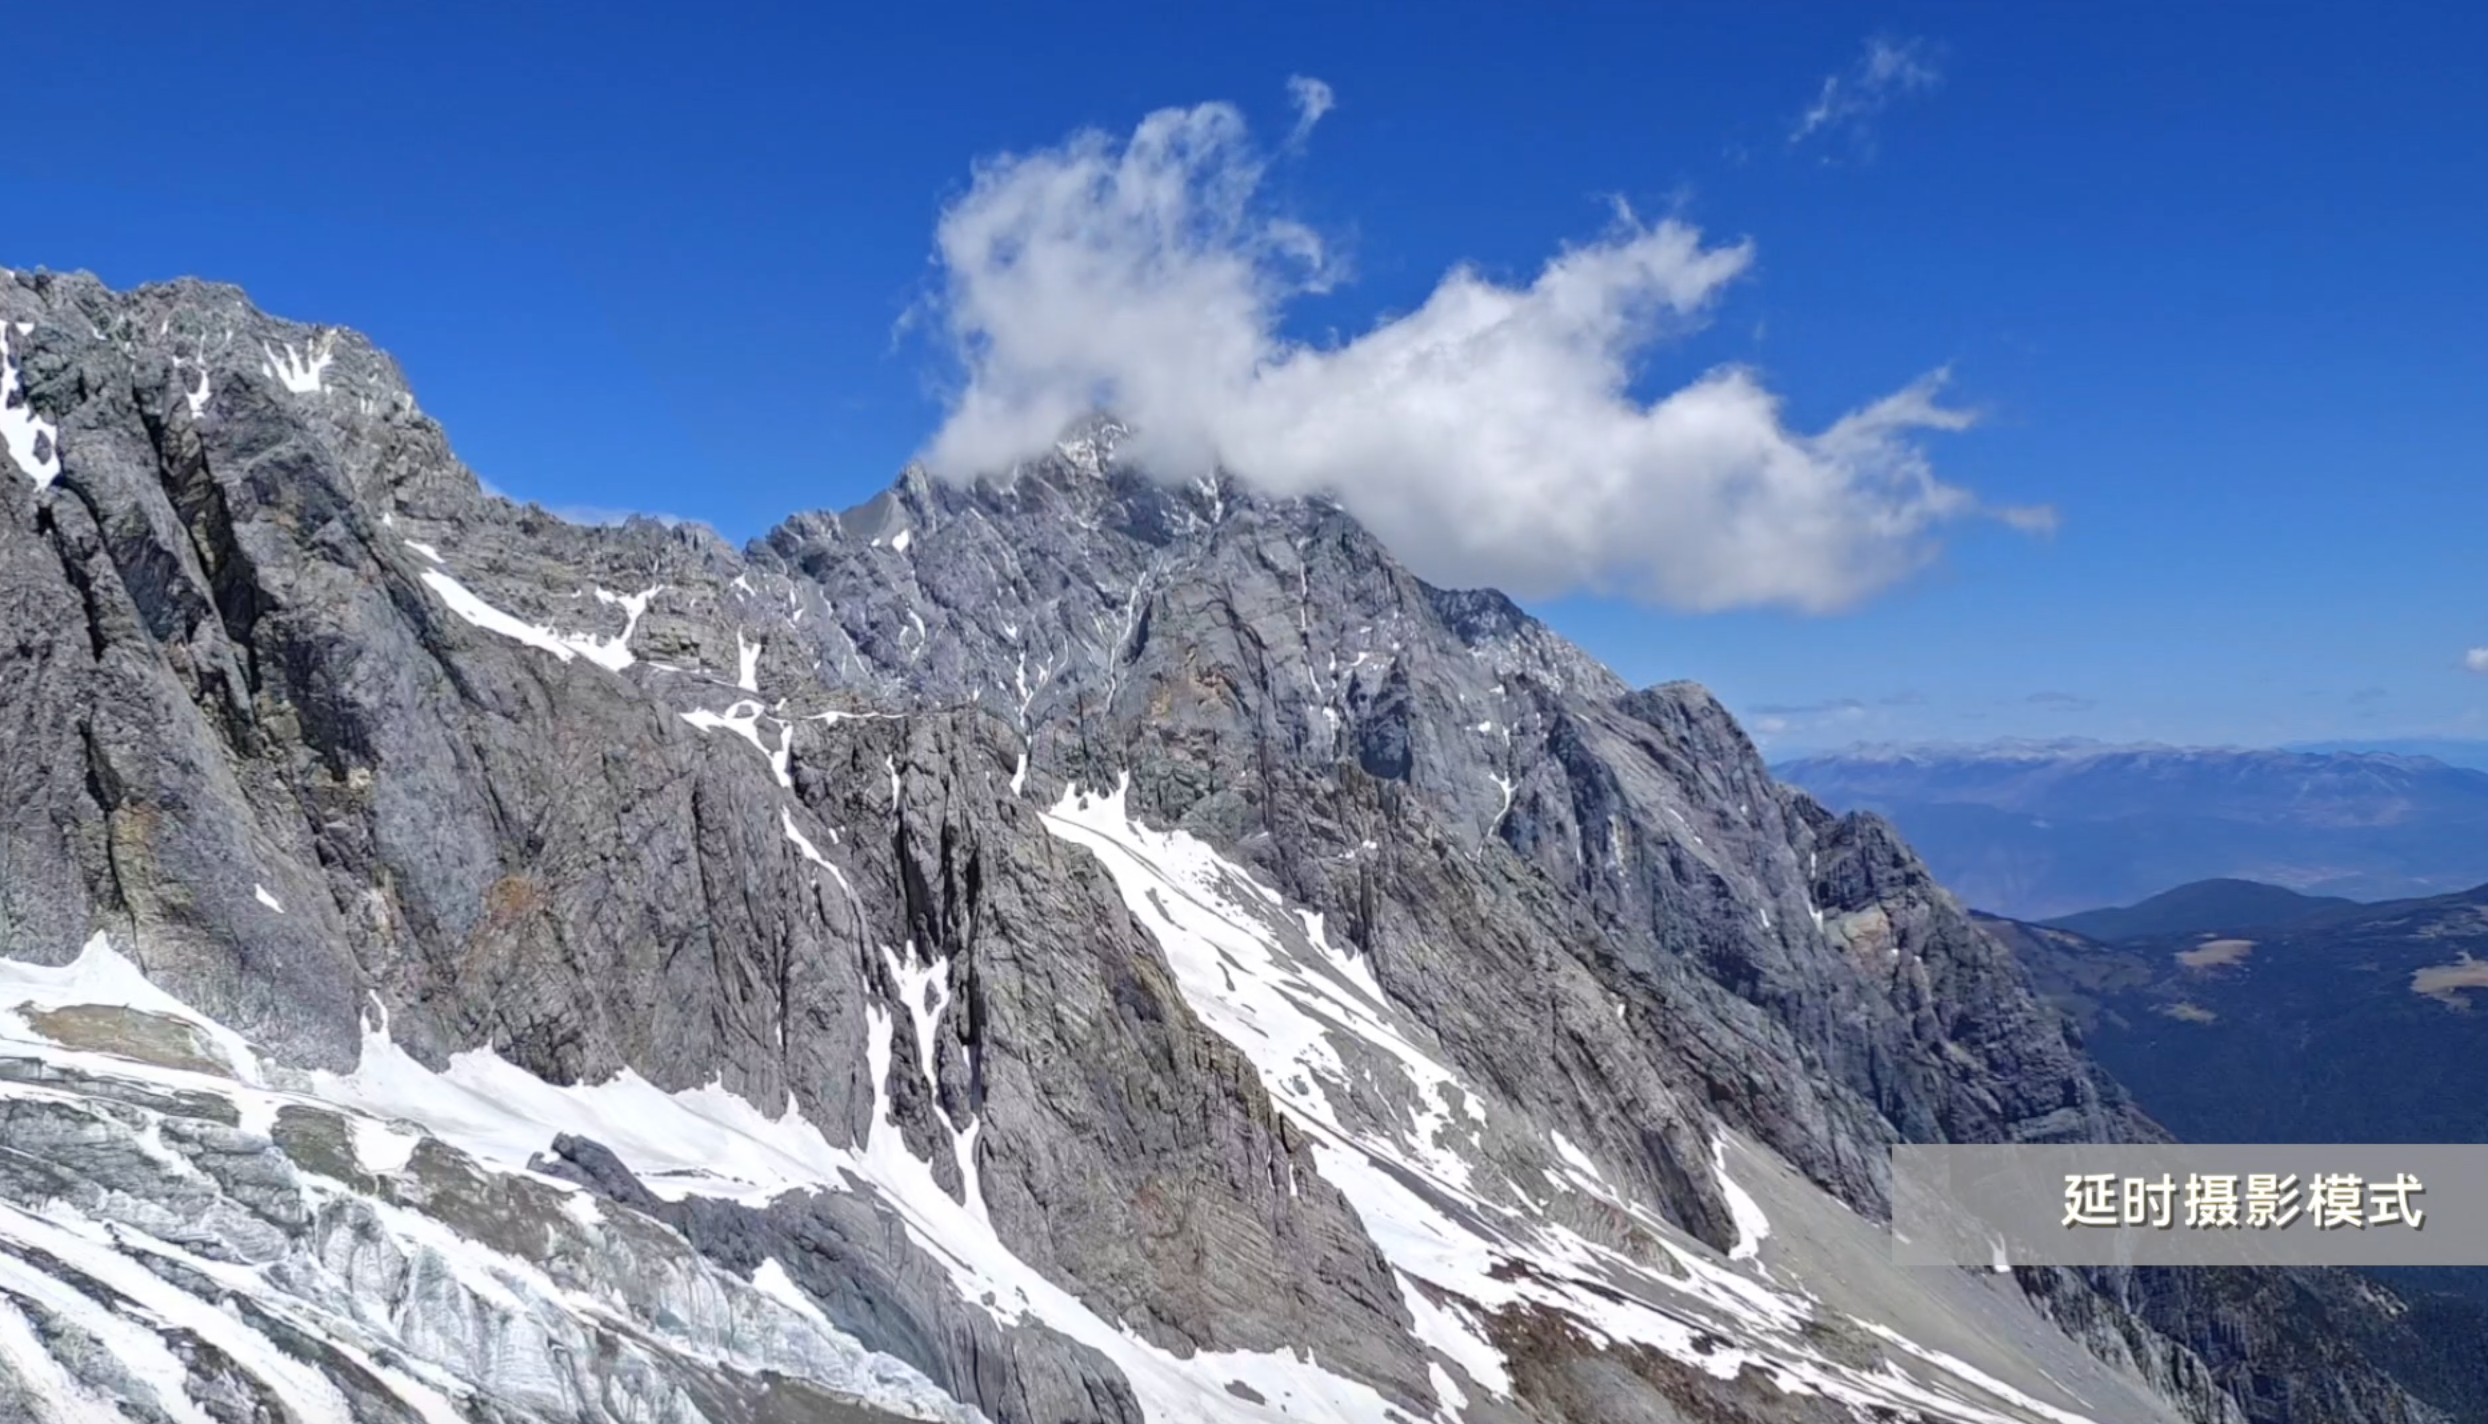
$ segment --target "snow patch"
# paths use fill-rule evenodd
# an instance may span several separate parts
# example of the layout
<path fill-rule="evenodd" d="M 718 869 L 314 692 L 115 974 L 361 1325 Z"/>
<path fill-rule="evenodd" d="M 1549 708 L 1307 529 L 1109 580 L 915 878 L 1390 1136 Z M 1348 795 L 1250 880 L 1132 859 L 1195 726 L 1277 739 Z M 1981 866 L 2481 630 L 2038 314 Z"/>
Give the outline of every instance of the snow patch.
<path fill-rule="evenodd" d="M 1753 1259 L 1758 1256 L 1761 1242 L 1770 1235 L 1770 1222 L 1755 1198 L 1729 1176 L 1726 1167 L 1726 1138 L 1714 1139 L 1713 1170 L 1727 1204 L 1738 1237 L 1728 1253 L 1731 1260 Z"/>
<path fill-rule="evenodd" d="M 739 628 L 736 634 L 738 658 L 737 686 L 744 691 L 757 692 L 756 676 L 759 659 L 764 643 L 747 641 Z"/>
<path fill-rule="evenodd" d="M 566 634 L 520 619 L 486 602 L 442 568 L 424 570 L 420 576 L 449 609 L 471 625 L 551 653 L 565 663 L 578 656 L 618 673 L 636 662 L 628 644 L 651 597 L 661 589 L 653 587 L 635 595 L 615 595 L 601 588 L 593 590 L 599 603 L 623 607 L 627 619 L 622 632 L 611 637 Z M 437 561 L 437 552 L 408 540 L 409 546 Z"/>
<path fill-rule="evenodd" d="M 834 870 L 837 868 L 827 861 L 811 840 L 795 825 L 790 809 L 782 807 L 781 814 L 783 832 L 788 841 L 795 846 L 803 857 L 818 866 Z"/>
<path fill-rule="evenodd" d="M 366 1172 L 376 1175 L 392 1174 L 405 1169 L 421 1139 L 420 1133 L 367 1117 L 357 1116 L 350 1120 L 352 1146 L 359 1166 Z"/>
<path fill-rule="evenodd" d="M 853 887 L 839 866 L 825 858 L 812 841 L 796 826 L 790 808 L 781 807 L 782 828 L 787 839 L 807 861 L 828 873 L 837 884 L 856 917 L 859 931 L 864 917 L 861 902 Z M 834 828 L 830 833 L 833 844 L 838 841 Z"/>
<path fill-rule="evenodd" d="M 351 1075 L 316 1072 L 311 1078 L 318 1098 L 379 1118 L 410 1122 L 498 1170 L 521 1173 L 565 1131 L 600 1140 L 628 1162 L 652 1192 L 668 1201 L 705 1195 L 759 1206 L 789 1190 L 835 1186 L 851 1154 L 833 1146 L 789 1107 L 775 1120 L 715 1084 L 669 1096 L 628 1069 L 602 1084 L 561 1087 L 546 1083 L 484 1048 L 454 1055 L 441 1073 L 427 1069 L 394 1043 L 383 1024 L 366 1022 L 359 1064 Z"/>
<path fill-rule="evenodd" d="M 1559 1131 L 1551 1131 L 1550 1138 L 1558 1156 L 1580 1176 L 1597 1185 L 1604 1187 L 1604 1178 L 1593 1160 Z"/>
<path fill-rule="evenodd" d="M 1490 1340 L 1482 1323 L 1457 1305 L 1436 1303 L 1404 1273 L 1396 1272 L 1403 1298 L 1414 1323 L 1414 1338 L 1460 1366 L 1474 1383 L 1499 1397 L 1510 1398 L 1511 1380 L 1503 1353 Z M 1437 1392 L 1454 1411 L 1465 1407 L 1465 1397 L 1446 1377 L 1437 1381 Z"/>
<path fill-rule="evenodd" d="M 261 342 L 264 359 L 263 372 L 278 380 L 288 392 L 299 395 L 323 391 L 323 374 L 333 361 L 334 332 L 322 334 L 299 355 L 289 342 L 279 348 Z"/>
<path fill-rule="evenodd" d="M 0 959 L 0 1010 L 31 1009 L 42 1011 L 81 1006 L 117 1007 L 183 1022 L 214 1046 L 239 1082 L 255 1085 L 264 1081 L 258 1056 L 241 1036 L 153 985 L 136 965 L 116 950 L 105 933 L 97 932 L 83 946 L 79 955 L 66 966 L 47 967 L 10 959 Z M 207 1075 L 190 1073 L 181 1078 L 208 1080 Z"/>
<path fill-rule="evenodd" d="M 1887 1343 L 1999 1399 L 2058 1424 L 2093 1424 L 2089 1418 L 2047 1404 L 1946 1353 L 1924 1347 L 1882 1324 L 1852 1317 L 1855 1323 Z"/>
<path fill-rule="evenodd" d="M 279 899 L 262 885 L 255 883 L 253 888 L 256 900 L 262 905 L 279 914 L 284 914 L 284 907 Z"/>
<path fill-rule="evenodd" d="M 735 702 L 722 713 L 705 709 L 679 714 L 683 721 L 701 730 L 727 730 L 749 742 L 767 758 L 777 781 L 783 787 L 792 789 L 789 767 L 793 725 L 769 715 L 758 701 L 746 699 Z M 760 729 L 762 721 L 772 722 L 778 730 L 778 745 L 773 748 L 764 741 Z"/>
<path fill-rule="evenodd" d="M 905 958 L 885 947 L 883 953 L 885 966 L 896 984 L 900 1001 L 908 1008 L 915 1031 L 919 1066 L 927 1086 L 939 1090 L 936 1066 L 936 1036 L 941 1015 L 948 1009 L 950 994 L 947 958 L 917 959 L 911 941 Z"/>
<path fill-rule="evenodd" d="M 36 416 L 22 387 L 20 369 L 5 332 L 0 332 L 0 439 L 15 466 L 39 488 L 48 487 L 60 472 L 57 426 Z M 32 329 L 22 322 L 17 326 L 21 335 Z"/>

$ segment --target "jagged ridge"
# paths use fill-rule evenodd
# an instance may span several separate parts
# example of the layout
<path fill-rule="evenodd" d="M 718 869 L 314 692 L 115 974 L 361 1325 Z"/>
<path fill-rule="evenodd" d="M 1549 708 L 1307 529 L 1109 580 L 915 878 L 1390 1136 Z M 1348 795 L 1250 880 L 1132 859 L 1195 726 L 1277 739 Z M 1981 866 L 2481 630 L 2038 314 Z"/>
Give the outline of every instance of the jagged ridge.
<path fill-rule="evenodd" d="M 1832 1311 L 1834 1264 L 1865 1271 L 1882 1190 L 1883 1148 L 1896 1139 L 2118 1138 L 2152 1131 L 1880 821 L 1835 817 L 1774 784 L 1732 719 L 1696 687 L 1631 690 L 1501 598 L 1425 587 L 1332 505 L 1264 500 L 1226 481 L 1164 486 L 1118 464 L 1104 425 L 1002 484 L 944 487 L 915 472 L 859 512 L 799 516 L 739 553 L 698 527 L 576 528 L 484 496 L 384 357 L 355 335 L 270 322 L 230 290 L 186 284 L 116 295 L 83 278 L 0 283 L 26 399 L 57 434 L 58 477 L 7 482 L 0 601 L 23 631 L 0 680 L 9 745 L 0 956 L 57 964 L 99 929 L 184 1002 L 301 1069 L 362 1076 L 378 1013 L 419 1084 L 471 1050 L 527 1080 L 585 1093 L 634 1072 L 664 1095 L 712 1088 L 771 1120 L 789 1102 L 849 1191 L 665 1182 L 665 1163 L 531 1124 L 514 1158 L 460 1134 L 427 1095 L 388 1105 L 500 1191 L 581 1187 L 735 1275 L 780 1267 L 823 1321 L 995 1419 L 1107 1419 L 1206 1407 L 1271 1418 L 1296 1388 L 1338 1416 L 1845 1418 L 1854 1405 L 1965 1419 L 2057 1417 L 2071 1372 L 2126 1417 L 2242 1418 L 2202 1359 L 2076 1276 L 2024 1274 L 2108 1364 L 2085 1360 L 1992 1281 L 1876 1282 Z M 1284 1002 L 1360 977 L 1382 1029 L 1315 1012 L 1322 1071 L 1300 1084 L 1229 1015 L 1242 986 L 1185 968 L 1178 919 L 1145 881 L 1199 854 L 1229 930 L 1250 936 Z M 1397 1240 L 1392 1192 L 1410 1192 L 1522 1274 L 1460 1277 Z M 2374 1370 L 2324 1359 L 2338 1420 L 2425 1417 Z M 1874 1309 L 2018 1384 L 1995 1388 L 1836 1321 Z M 478 1417 L 600 1418 L 594 1399 L 521 1405 L 490 1372 L 456 1379 Z M 961 1298 L 969 1241 L 979 1258 L 1047 1307 Z M 1117 872 L 1109 849 L 1156 833 L 1186 846 Z M 1650 1320 L 1601 1327 L 1581 1291 L 1619 1293 Z M 1079 820 L 1077 792 L 1115 789 L 1125 830 Z M 741 1418 L 762 1406 L 684 1388 L 696 1417 Z M 1852 1399 L 1889 1368 L 1925 1397 Z M 7 1192 L 38 1211 L 59 1197 L 38 1180 Z M 33 1062 L 64 1047 L 29 1024 Z"/>

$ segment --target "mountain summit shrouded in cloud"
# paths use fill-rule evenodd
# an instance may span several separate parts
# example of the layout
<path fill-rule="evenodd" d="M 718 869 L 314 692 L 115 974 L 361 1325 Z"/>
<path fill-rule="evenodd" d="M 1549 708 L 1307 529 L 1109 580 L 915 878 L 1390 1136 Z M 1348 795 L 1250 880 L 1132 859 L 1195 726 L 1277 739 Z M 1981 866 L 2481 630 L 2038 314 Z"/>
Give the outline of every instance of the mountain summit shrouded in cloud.
<path fill-rule="evenodd" d="M 1468 267 L 1451 270 L 1422 304 L 1341 344 L 1309 345 L 1281 334 L 1289 300 L 1337 282 L 1341 269 L 1319 234 L 1272 211 L 1262 195 L 1266 161 L 1234 107 L 1207 104 L 1149 115 L 1126 140 L 1085 131 L 1050 149 L 989 159 L 938 224 L 939 291 L 930 308 L 965 378 L 924 460 L 949 479 L 998 474 L 1043 451 L 1082 415 L 1109 407 L 1135 429 L 1127 454 L 1167 479 L 1223 468 L 1270 493 L 1334 495 L 1437 583 L 1499 586 L 1530 597 L 1589 590 L 1694 611 L 1770 605 L 1818 613 L 1848 607 L 1907 576 L 1931 558 L 1940 526 L 1982 512 L 1976 497 L 1936 478 L 1917 437 L 1967 427 L 1972 417 L 1940 401 L 1937 372 L 1810 433 L 1792 429 L 1758 372 L 1728 365 L 1648 402 L 1631 393 L 1638 359 L 1658 341 L 1699 325 L 1755 260 L 1751 242 L 1718 243 L 1680 221 L 1645 222 L 1620 205 L 1607 233 L 1558 252 L 1526 286 L 1506 286 Z M 1298 136 L 1330 106 L 1329 90 L 1297 85 Z M 1991 511 L 2024 529 L 2047 525 L 2045 510 Z"/>

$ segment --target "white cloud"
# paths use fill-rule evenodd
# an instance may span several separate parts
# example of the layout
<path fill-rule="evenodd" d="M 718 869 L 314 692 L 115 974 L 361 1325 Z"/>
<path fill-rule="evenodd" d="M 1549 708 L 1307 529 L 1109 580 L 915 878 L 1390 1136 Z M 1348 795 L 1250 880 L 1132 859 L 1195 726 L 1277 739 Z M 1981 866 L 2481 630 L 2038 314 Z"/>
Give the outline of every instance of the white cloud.
<path fill-rule="evenodd" d="M 1233 108 L 1212 104 L 1151 114 L 1124 143 L 1090 131 L 1051 149 L 985 161 L 937 228 L 940 292 L 927 313 L 945 333 L 966 378 L 924 461 L 951 479 L 1006 472 L 1094 409 L 1113 409 L 1136 429 L 1124 452 L 1169 480 L 1220 466 L 1268 492 L 1333 494 L 1425 578 L 1537 596 L 1594 590 L 1697 611 L 1767 604 L 1820 612 L 1845 607 L 1906 576 L 1930 558 L 1938 525 L 1980 511 L 1973 497 L 1936 479 L 1915 437 L 1965 427 L 1970 417 L 1939 402 L 1940 371 L 1807 434 L 1784 423 L 1780 400 L 1751 369 L 1724 366 L 1652 401 L 1631 393 L 1639 358 L 1660 338 L 1696 325 L 1755 258 L 1751 243 L 1714 244 L 1682 222 L 1643 223 L 1622 209 L 1604 236 L 1559 251 L 1527 285 L 1505 285 L 1467 268 L 1450 271 L 1421 305 L 1341 344 L 1307 345 L 1280 334 L 1288 300 L 1332 281 L 1337 268 L 1314 232 L 1266 212 L 1258 196 L 1263 161 Z M 2043 524 L 2042 511 L 2009 511 L 2017 525 Z"/>
<path fill-rule="evenodd" d="M 2488 646 L 2470 649 L 2464 660 L 2464 665 L 2472 673 L 2488 674 Z"/>
<path fill-rule="evenodd" d="M 1872 153 L 1871 121 L 1903 95 L 1932 89 L 1942 78 L 1932 47 L 1920 39 L 1870 39 L 1858 61 L 1847 71 L 1826 77 L 1813 104 L 1801 115 L 1790 134 L 1790 143 L 1844 131 L 1863 152 Z"/>
<path fill-rule="evenodd" d="M 1760 746 L 1819 745 L 1854 741 L 1888 732 L 1894 722 L 1896 711 L 1916 702 L 1914 696 L 1882 698 L 1871 704 L 1857 697 L 1833 697 L 1802 703 L 1760 703 L 1735 706 L 1739 719 Z"/>
<path fill-rule="evenodd" d="M 1289 97 L 1298 117 L 1289 139 L 1290 147 L 1301 145 L 1324 116 L 1335 107 L 1335 96 L 1330 86 L 1320 79 L 1297 75 L 1288 80 Z"/>

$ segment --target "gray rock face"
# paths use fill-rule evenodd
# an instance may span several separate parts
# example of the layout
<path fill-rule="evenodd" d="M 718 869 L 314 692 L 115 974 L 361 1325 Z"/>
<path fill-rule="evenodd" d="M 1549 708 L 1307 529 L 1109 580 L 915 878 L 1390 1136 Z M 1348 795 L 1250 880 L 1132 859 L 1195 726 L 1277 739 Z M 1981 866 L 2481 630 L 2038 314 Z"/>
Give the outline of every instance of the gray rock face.
<path fill-rule="evenodd" d="M 2022 1289 L 1905 1280 L 1867 1250 L 1893 1141 L 2124 1140 L 2156 1133 L 1886 825 L 1779 788 L 1726 712 L 1690 684 L 1634 691 L 1498 595 L 1427 587 L 1335 507 L 1125 469 L 1102 421 L 1005 482 L 951 488 L 914 471 L 857 511 L 798 515 L 741 552 L 696 526 L 575 527 L 483 494 L 386 357 L 353 333 L 289 325 L 195 282 L 116 294 L 81 276 L 0 279 L 9 368 L 44 444 L 0 471 L 0 922 L 0 1110 L 49 1165 L 0 1171 L 0 1413 L 71 1418 L 61 1401 L 101 1390 L 229 1418 L 309 1368 L 356 1418 L 568 1419 L 787 1419 L 974 1411 L 997 1421 L 1286 1418 L 1499 1420 L 2065 1417 L 2071 1377 L 2123 1419 L 2415 1421 L 2428 1409 L 2367 1359 L 2275 1346 L 2249 1384 L 2205 1365 L 2201 1301 L 2171 1286 L 2023 1271 Z M 104 1278 L 129 1263 L 250 1331 L 125 1389 L 105 1358 L 158 1287 Z M 1933 1357 L 1880 1344 L 1865 1312 L 2014 1387 L 1915 1383 Z M 88 1005 L 107 979 L 96 933 L 178 1004 Z M 266 1058 L 264 1085 L 201 1074 L 223 1025 Z M 495 1298 L 451 1240 L 560 1285 Z M 2263 1292 L 2248 1309 L 2302 1331 L 2326 1309 Z M 477 1353 L 479 1320 L 527 1347 Z"/>

